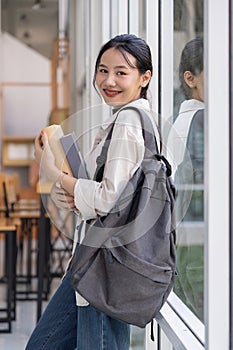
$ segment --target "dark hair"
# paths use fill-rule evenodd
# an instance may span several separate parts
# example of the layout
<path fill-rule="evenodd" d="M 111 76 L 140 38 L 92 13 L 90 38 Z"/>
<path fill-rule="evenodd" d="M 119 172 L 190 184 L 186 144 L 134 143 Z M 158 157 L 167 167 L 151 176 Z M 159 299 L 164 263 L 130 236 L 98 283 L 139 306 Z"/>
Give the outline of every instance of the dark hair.
<path fill-rule="evenodd" d="M 184 93 L 187 98 L 191 98 L 191 90 L 184 80 L 184 73 L 189 70 L 192 74 L 196 76 L 200 74 L 203 70 L 203 38 L 201 37 L 197 37 L 186 44 L 182 52 L 179 67 L 179 78 L 181 85 L 181 87 Z"/>
<path fill-rule="evenodd" d="M 95 69 L 93 80 L 93 84 L 96 89 L 95 82 L 96 76 L 102 55 L 109 49 L 112 48 L 119 50 L 125 59 L 128 65 L 135 68 L 135 66 L 129 60 L 126 54 L 126 52 L 132 55 L 136 60 L 136 67 L 139 71 L 140 74 L 145 74 L 147 70 L 151 70 L 151 76 L 153 73 L 153 68 L 152 63 L 151 52 L 149 47 L 147 43 L 143 39 L 136 36 L 132 34 L 122 34 L 110 39 L 107 43 L 103 45 L 100 51 L 96 60 Z M 149 82 L 146 87 L 142 87 L 141 92 L 141 97 L 147 99 L 147 93 Z"/>

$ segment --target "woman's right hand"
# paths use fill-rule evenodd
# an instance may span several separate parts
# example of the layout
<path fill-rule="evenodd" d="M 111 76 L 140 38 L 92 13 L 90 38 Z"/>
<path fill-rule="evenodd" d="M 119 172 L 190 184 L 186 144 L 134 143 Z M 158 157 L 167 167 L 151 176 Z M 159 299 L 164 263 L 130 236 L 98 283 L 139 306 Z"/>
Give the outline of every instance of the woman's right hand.
<path fill-rule="evenodd" d="M 41 163 L 42 157 L 44 152 L 46 152 L 46 158 L 51 158 L 50 161 L 51 163 L 51 159 L 54 163 L 54 157 L 48 143 L 48 138 L 45 132 L 42 130 L 38 136 L 36 136 L 35 141 L 35 158 L 38 163 Z"/>
<path fill-rule="evenodd" d="M 35 158 L 37 162 L 38 162 L 40 166 L 40 170 L 41 170 L 43 174 L 46 174 L 46 177 L 51 181 L 55 182 L 59 177 L 61 173 L 61 171 L 56 167 L 55 162 L 55 158 L 48 142 L 48 138 L 46 133 L 42 130 L 40 134 L 35 138 Z"/>

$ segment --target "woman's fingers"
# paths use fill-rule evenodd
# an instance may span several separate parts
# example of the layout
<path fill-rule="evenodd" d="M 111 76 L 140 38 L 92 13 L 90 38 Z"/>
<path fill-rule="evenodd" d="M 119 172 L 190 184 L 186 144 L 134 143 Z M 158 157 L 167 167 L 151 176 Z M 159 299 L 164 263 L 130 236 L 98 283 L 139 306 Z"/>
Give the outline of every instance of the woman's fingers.
<path fill-rule="evenodd" d="M 61 208 L 69 209 L 73 210 L 75 207 L 74 201 L 74 197 L 62 189 L 58 189 L 54 186 L 51 192 L 51 197 L 54 202 L 56 205 L 57 206 Z"/>

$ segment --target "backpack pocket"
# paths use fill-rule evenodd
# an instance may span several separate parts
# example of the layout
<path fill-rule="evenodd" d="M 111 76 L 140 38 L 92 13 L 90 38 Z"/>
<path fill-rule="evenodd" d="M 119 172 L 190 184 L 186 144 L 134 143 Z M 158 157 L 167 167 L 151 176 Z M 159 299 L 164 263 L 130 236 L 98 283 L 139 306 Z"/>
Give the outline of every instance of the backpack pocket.
<path fill-rule="evenodd" d="M 147 262 L 143 262 L 131 253 L 124 256 L 120 253 L 116 258 L 109 249 L 102 248 L 99 252 L 89 268 L 77 284 L 77 291 L 94 307 L 112 317 L 131 324 L 141 327 L 145 327 L 156 315 L 164 303 L 168 294 L 168 288 L 170 292 L 170 283 L 173 275 L 169 266 L 157 266 Z M 121 261 L 119 261 L 119 255 L 121 255 Z"/>

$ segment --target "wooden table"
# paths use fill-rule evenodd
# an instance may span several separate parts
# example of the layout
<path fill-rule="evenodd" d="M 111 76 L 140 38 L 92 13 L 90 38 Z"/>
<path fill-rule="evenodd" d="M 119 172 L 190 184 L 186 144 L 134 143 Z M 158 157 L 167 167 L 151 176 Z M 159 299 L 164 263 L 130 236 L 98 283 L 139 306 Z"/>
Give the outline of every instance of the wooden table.
<path fill-rule="evenodd" d="M 12 329 L 12 321 L 15 320 L 16 314 L 16 250 L 17 252 L 16 245 L 16 240 L 17 226 L 14 224 L 13 219 L 2 217 L 0 220 L 0 238 L 3 234 L 5 237 L 5 254 L 6 252 L 4 269 L 6 274 L 5 276 L 7 285 L 7 293 L 6 308 L 0 308 L 0 314 L 5 313 L 6 315 L 5 317 L 1 316 L 0 321 L 2 323 L 7 323 L 8 327 L 3 329 L 0 329 L 0 333 L 11 333 Z"/>

